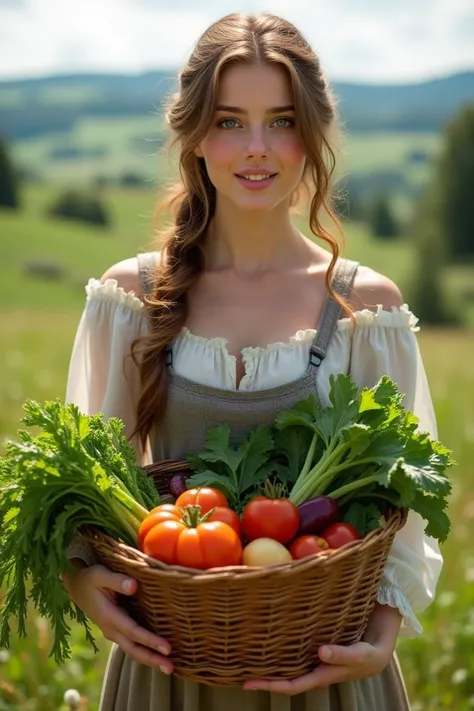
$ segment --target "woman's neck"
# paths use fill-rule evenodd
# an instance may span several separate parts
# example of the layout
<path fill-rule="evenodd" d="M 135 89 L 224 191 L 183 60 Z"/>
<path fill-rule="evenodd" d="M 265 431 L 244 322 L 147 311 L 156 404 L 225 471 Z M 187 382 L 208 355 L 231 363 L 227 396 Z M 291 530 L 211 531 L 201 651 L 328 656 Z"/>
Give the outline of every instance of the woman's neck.
<path fill-rule="evenodd" d="M 256 274 L 269 270 L 300 265 L 308 258 L 308 248 L 307 241 L 298 231 L 291 221 L 288 207 L 282 205 L 269 212 L 243 211 L 226 201 L 220 200 L 217 204 L 215 213 L 208 229 L 206 256 L 207 268 L 211 270 L 230 269 L 244 276 Z"/>

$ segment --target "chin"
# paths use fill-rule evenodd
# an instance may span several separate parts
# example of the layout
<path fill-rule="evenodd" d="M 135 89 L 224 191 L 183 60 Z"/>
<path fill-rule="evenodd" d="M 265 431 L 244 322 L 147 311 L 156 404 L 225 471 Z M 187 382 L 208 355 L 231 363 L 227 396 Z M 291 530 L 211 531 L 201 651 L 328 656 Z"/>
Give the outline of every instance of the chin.
<path fill-rule="evenodd" d="M 250 196 L 246 199 L 236 199 L 232 201 L 236 208 L 244 212 L 255 213 L 265 213 L 270 212 L 283 202 L 284 198 L 280 200 L 270 199 L 270 196 Z"/>

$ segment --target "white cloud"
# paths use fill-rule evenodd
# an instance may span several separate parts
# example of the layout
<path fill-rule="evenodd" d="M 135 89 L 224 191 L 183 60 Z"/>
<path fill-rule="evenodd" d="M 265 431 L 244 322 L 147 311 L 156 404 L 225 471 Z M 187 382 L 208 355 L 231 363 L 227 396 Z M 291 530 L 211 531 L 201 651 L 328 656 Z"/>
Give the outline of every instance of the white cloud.
<path fill-rule="evenodd" d="M 474 0 L 401 0 L 397 3 L 377 0 L 312 0 L 268 0 L 264 3 L 254 0 L 173 0 L 79 0 L 0 0 L 0 76 L 7 78 L 81 71 L 137 72 L 160 67 L 178 67 L 184 62 L 199 35 L 211 22 L 232 11 L 251 12 L 265 10 L 281 14 L 301 28 L 321 57 L 323 64 L 332 77 L 352 79 L 396 81 L 412 80 L 474 67 Z"/>

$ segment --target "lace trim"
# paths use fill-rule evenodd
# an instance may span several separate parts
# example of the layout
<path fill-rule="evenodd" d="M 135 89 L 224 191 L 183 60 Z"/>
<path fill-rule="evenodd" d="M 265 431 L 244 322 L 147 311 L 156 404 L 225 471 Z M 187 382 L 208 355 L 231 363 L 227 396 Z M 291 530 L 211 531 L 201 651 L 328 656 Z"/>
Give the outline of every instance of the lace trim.
<path fill-rule="evenodd" d="M 416 617 L 406 597 L 399 588 L 391 585 L 379 585 L 377 601 L 381 604 L 385 604 L 398 609 L 403 616 L 403 620 L 402 625 L 406 630 L 411 632 L 413 636 L 422 634 L 423 629 Z"/>
<path fill-rule="evenodd" d="M 256 346 L 247 346 L 242 349 L 242 354 L 244 361 L 248 357 L 252 358 L 267 353 L 276 351 L 280 352 L 283 350 L 292 350 L 296 347 L 294 346 L 305 345 L 312 342 L 316 336 L 317 331 L 314 329 L 308 329 L 304 330 L 299 330 L 295 335 L 291 336 L 287 342 L 272 342 L 264 347 Z"/>
<path fill-rule="evenodd" d="M 354 312 L 355 323 L 359 326 L 394 328 L 407 328 L 414 332 L 419 332 L 418 319 L 409 308 L 408 303 L 398 307 L 392 307 L 391 311 L 385 310 L 380 303 L 375 312 L 366 309 Z M 119 303 L 135 311 L 140 311 L 144 308 L 144 304 L 133 291 L 126 292 L 123 288 L 118 286 L 117 280 L 109 279 L 102 283 L 99 279 L 91 278 L 86 286 L 86 292 L 88 300 L 95 299 Z M 303 329 L 298 331 L 285 342 L 273 342 L 264 347 L 248 346 L 242 350 L 242 354 L 247 353 L 253 356 L 260 355 L 265 352 L 286 349 L 292 349 L 296 346 L 311 342 L 316 336 L 316 329 Z M 185 326 L 180 332 L 179 336 L 219 351 L 226 350 L 228 343 L 227 338 L 217 336 L 208 338 L 194 334 Z M 352 328 L 352 321 L 348 316 L 337 321 L 337 330 L 342 331 Z"/>
<path fill-rule="evenodd" d="M 177 338 L 182 338 L 186 340 L 206 346 L 218 351 L 226 350 L 228 345 L 228 339 L 223 337 L 209 337 L 209 338 L 200 336 L 193 333 L 187 327 L 183 327 L 180 333 Z"/>
<path fill-rule="evenodd" d="M 385 310 L 381 304 L 377 305 L 377 309 L 375 312 L 368 309 L 358 311 L 353 314 L 358 326 L 376 326 L 392 328 L 408 328 L 415 333 L 421 329 L 417 325 L 419 320 L 409 308 L 406 303 L 399 307 L 392 307 L 391 311 Z M 339 330 L 344 330 L 353 326 L 350 317 L 346 317 L 339 320 L 337 326 Z"/>
<path fill-rule="evenodd" d="M 136 295 L 132 290 L 128 292 L 118 285 L 117 280 L 109 279 L 102 283 L 99 279 L 90 278 L 85 288 L 88 300 L 96 299 L 111 302 L 116 302 L 129 308 L 135 311 L 139 311 L 144 308 L 144 304 Z"/>
<path fill-rule="evenodd" d="M 408 328 L 415 332 L 421 330 L 416 324 L 420 321 L 409 308 L 407 303 L 400 307 L 392 307 L 392 311 L 384 310 L 381 304 L 377 306 L 377 311 L 373 312 L 367 309 L 354 312 L 355 321 L 358 326 L 364 326 L 394 328 Z M 273 342 L 264 347 L 256 346 L 243 347 L 241 355 L 245 358 L 259 356 L 269 352 L 287 349 L 292 350 L 299 345 L 305 345 L 313 341 L 317 333 L 316 329 L 303 329 L 298 331 L 285 342 Z M 226 351 L 228 344 L 228 339 L 223 337 L 213 337 L 207 338 L 195 334 L 185 327 L 181 330 L 180 337 L 220 351 Z M 337 323 L 337 331 L 343 331 L 353 327 L 350 317 L 340 319 Z"/>

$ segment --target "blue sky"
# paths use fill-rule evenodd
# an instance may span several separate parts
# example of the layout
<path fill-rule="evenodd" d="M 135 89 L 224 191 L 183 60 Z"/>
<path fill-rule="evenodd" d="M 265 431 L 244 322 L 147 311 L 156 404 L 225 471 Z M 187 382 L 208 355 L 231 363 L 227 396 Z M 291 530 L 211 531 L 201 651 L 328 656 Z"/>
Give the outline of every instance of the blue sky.
<path fill-rule="evenodd" d="M 0 0 L 0 78 L 4 79 L 65 73 L 99 71 L 132 73 L 163 67 L 179 67 L 185 60 L 198 36 L 209 24 L 228 12 L 258 12 L 263 10 L 282 15 L 298 25 L 320 56 L 330 78 L 374 82 L 405 82 L 445 75 L 459 70 L 474 69 L 474 0 L 323 0 L 268 0 L 264 3 L 254 0 L 68 0 Z"/>

